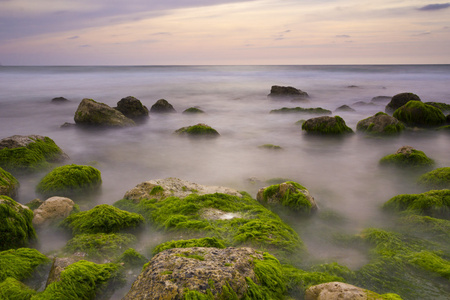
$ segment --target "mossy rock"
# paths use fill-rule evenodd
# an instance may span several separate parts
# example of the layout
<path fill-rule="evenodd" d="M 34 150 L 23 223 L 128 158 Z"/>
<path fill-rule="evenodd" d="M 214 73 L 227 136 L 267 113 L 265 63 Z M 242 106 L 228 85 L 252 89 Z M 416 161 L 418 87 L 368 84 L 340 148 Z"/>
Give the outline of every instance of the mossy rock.
<path fill-rule="evenodd" d="M 93 191 L 97 190 L 101 185 L 102 181 L 101 176 L 101 172 L 97 169 L 91 166 L 88 166 L 71 164 L 55 168 L 44 177 L 39 183 L 36 188 L 36 192 L 45 197 L 55 196 L 55 195 L 68 197 Z"/>
<path fill-rule="evenodd" d="M 280 146 L 271 144 L 265 144 L 258 146 L 259 149 L 276 150 L 282 150 L 284 149 Z"/>
<path fill-rule="evenodd" d="M 60 223 L 60 227 L 71 230 L 73 234 L 102 233 L 115 233 L 120 231 L 131 230 L 138 228 L 144 223 L 144 219 L 141 215 L 122 210 L 107 204 L 103 204 L 95 207 L 90 210 L 80 212 L 70 215 Z"/>
<path fill-rule="evenodd" d="M 311 134 L 338 135 L 350 133 L 353 133 L 353 130 L 347 126 L 345 122 L 341 117 L 337 116 L 333 117 L 324 116 L 320 117 L 309 119 L 302 124 L 302 129 Z"/>
<path fill-rule="evenodd" d="M 391 98 L 391 101 L 386 105 L 385 110 L 386 113 L 392 113 L 396 110 L 410 101 L 421 101 L 420 97 L 413 93 L 410 93 L 406 92 L 408 93 L 403 93 L 397 94 Z"/>
<path fill-rule="evenodd" d="M 174 133 L 178 135 L 184 136 L 184 135 L 192 137 L 203 137 L 212 138 L 220 136 L 220 135 L 216 130 L 209 126 L 208 125 L 199 123 L 199 124 L 191 126 L 185 127 L 183 127 L 175 131 Z"/>
<path fill-rule="evenodd" d="M 446 121 L 446 118 L 442 111 L 434 106 L 428 105 L 420 101 L 410 101 L 404 105 L 399 108 L 394 112 L 393 116 L 408 126 L 416 126 L 423 127 L 434 126 L 438 126 L 445 125 Z"/>
<path fill-rule="evenodd" d="M 167 100 L 163 99 L 159 99 L 155 104 L 153 104 L 150 110 L 150 112 L 155 113 L 176 113 L 176 111 L 174 108 Z"/>
<path fill-rule="evenodd" d="M 431 167 L 436 163 L 431 158 L 427 157 L 423 151 L 417 150 L 410 146 L 404 146 L 399 148 L 395 154 L 391 154 L 384 157 L 379 161 L 380 165 L 385 166 L 393 166 L 401 168 L 427 168 Z"/>
<path fill-rule="evenodd" d="M 402 132 L 406 127 L 399 121 L 397 119 L 382 112 L 379 112 L 373 116 L 362 120 L 357 123 L 357 130 L 368 134 L 379 135 L 389 135 L 396 134 Z"/>
<path fill-rule="evenodd" d="M 425 102 L 425 104 L 433 106 L 439 109 L 444 113 L 446 113 L 450 112 L 450 104 L 445 103 L 441 102 Z"/>
<path fill-rule="evenodd" d="M 434 190 L 420 194 L 408 194 L 398 195 L 392 198 L 383 205 L 384 209 L 392 211 L 406 211 L 415 214 L 425 215 L 450 220 L 450 192 L 449 188 L 444 190 Z"/>
<path fill-rule="evenodd" d="M 434 242 L 441 243 L 445 244 L 448 252 L 450 251 L 450 221 L 448 220 L 435 218 L 428 216 L 419 215 L 413 214 L 408 214 L 405 216 L 401 217 L 398 221 L 399 228 L 404 232 L 421 237 L 424 237 L 429 240 Z"/>
<path fill-rule="evenodd" d="M 418 178 L 418 184 L 426 188 L 431 189 L 450 189 L 450 167 L 442 167 L 444 168 L 439 168 L 424 174 Z"/>
<path fill-rule="evenodd" d="M 111 107 L 106 104 L 98 102 L 92 99 L 84 98 L 80 103 L 76 111 L 74 116 L 74 120 L 77 125 L 104 127 L 125 127 L 136 126 L 135 122 L 131 119 L 126 117 L 123 113 Z"/>
<path fill-rule="evenodd" d="M 35 290 L 29 287 L 23 283 L 14 278 L 10 277 L 0 283 L 0 299 L 5 300 L 28 300 L 37 293 Z"/>
<path fill-rule="evenodd" d="M 123 264 L 125 268 L 130 269 L 134 269 L 138 268 L 142 269 L 143 265 L 148 262 L 148 259 L 133 248 L 129 248 L 123 252 L 118 258 L 116 261 L 118 263 Z"/>
<path fill-rule="evenodd" d="M 5 195 L 14 198 L 16 197 L 18 188 L 19 188 L 19 183 L 17 179 L 10 173 L 4 170 L 0 167 L 0 195 Z"/>
<path fill-rule="evenodd" d="M 211 237 L 202 238 L 185 240 L 174 240 L 163 243 L 157 246 L 153 251 L 153 255 L 168 249 L 177 248 L 181 248 L 204 247 L 212 247 L 221 249 L 226 248 L 225 241 L 222 241 L 215 237 L 209 238 Z"/>
<path fill-rule="evenodd" d="M 183 114 L 202 114 L 206 113 L 202 110 L 196 107 L 191 107 L 183 111 Z"/>
<path fill-rule="evenodd" d="M 0 282 L 1 282 L 9 277 L 21 281 L 30 277 L 37 269 L 39 267 L 50 263 L 50 259 L 45 256 L 35 249 L 25 248 L 20 248 L 18 249 L 12 249 L 0 252 Z"/>
<path fill-rule="evenodd" d="M 290 210 L 307 214 L 317 210 L 317 205 L 314 199 L 306 188 L 301 185 L 297 183 L 292 181 L 288 181 L 280 184 L 271 185 L 271 186 L 260 189 L 257 194 L 257 200 L 262 203 L 267 205 L 270 207 L 275 207 L 279 206 L 286 207 Z"/>
<path fill-rule="evenodd" d="M 149 114 L 147 107 L 142 104 L 140 100 L 132 96 L 128 96 L 128 97 L 123 98 L 117 103 L 117 107 L 114 108 L 119 111 L 128 118 L 133 119 L 131 120 L 139 121 L 145 118 L 148 118 Z"/>
<path fill-rule="evenodd" d="M 0 237 L 0 251 L 15 248 L 27 246 L 30 242 L 36 240 L 36 233 L 32 223 L 33 215 L 33 211 L 27 207 L 18 203 L 9 197 L 8 196 L 0 195 Z"/>
<path fill-rule="evenodd" d="M 51 163 L 63 161 L 69 157 L 55 144 L 53 140 L 47 137 L 37 135 L 23 136 L 16 135 L 0 140 L 0 167 L 12 173 L 19 173 L 38 172 L 50 168 Z"/>
<path fill-rule="evenodd" d="M 61 273 L 59 281 L 55 281 L 48 285 L 44 291 L 33 296 L 30 300 L 64 299 L 72 300 L 83 299 L 100 299 L 98 298 L 108 299 L 117 288 L 121 287 L 124 283 L 123 275 L 121 273 L 122 269 L 119 265 L 111 263 L 101 264 L 97 264 L 89 261 L 81 260 L 70 265 Z"/>
<path fill-rule="evenodd" d="M 333 113 L 330 110 L 324 109 L 320 107 L 316 108 L 304 108 L 300 107 L 290 108 L 284 107 L 280 109 L 271 110 L 270 113 L 304 113 L 315 114 L 328 115 Z"/>

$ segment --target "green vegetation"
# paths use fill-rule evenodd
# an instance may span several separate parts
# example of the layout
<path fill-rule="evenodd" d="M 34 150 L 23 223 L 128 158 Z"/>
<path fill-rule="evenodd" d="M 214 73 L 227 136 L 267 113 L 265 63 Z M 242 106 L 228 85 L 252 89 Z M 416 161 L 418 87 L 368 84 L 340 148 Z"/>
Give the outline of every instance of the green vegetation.
<path fill-rule="evenodd" d="M 18 203 L 9 197 L 8 196 L 0 195 L 0 237 L 0 251 L 15 248 L 27 246 L 29 242 L 36 239 L 36 233 L 32 224 L 33 214 L 32 210 Z"/>
<path fill-rule="evenodd" d="M 444 113 L 450 112 L 450 104 L 448 104 L 441 102 L 425 102 L 425 104 L 433 106 L 439 109 Z"/>
<path fill-rule="evenodd" d="M 18 189 L 19 185 L 19 183 L 15 177 L 13 176 L 8 172 L 4 170 L 0 167 L 0 195 L 5 195 L 11 197 L 15 197 L 17 189 Z"/>
<path fill-rule="evenodd" d="M 226 248 L 224 240 L 222 241 L 215 237 L 210 238 L 209 236 L 204 238 L 185 240 L 174 240 L 163 243 L 157 246 L 153 251 L 153 255 L 154 255 L 168 249 L 177 248 L 181 248 L 204 247 L 212 247 L 221 249 Z"/>
<path fill-rule="evenodd" d="M 276 150 L 280 150 L 284 149 L 280 146 L 271 144 L 266 144 L 258 146 L 258 148 L 263 149 Z"/>
<path fill-rule="evenodd" d="M 424 174 L 418 179 L 418 184 L 429 189 L 450 189 L 450 167 L 442 167 L 444 168 L 439 168 Z"/>
<path fill-rule="evenodd" d="M 117 262 L 123 264 L 125 268 L 142 268 L 142 266 L 148 262 L 148 259 L 134 249 L 133 248 L 129 248 L 121 254 L 117 260 Z"/>
<path fill-rule="evenodd" d="M 183 127 L 175 131 L 174 133 L 178 135 L 185 135 L 195 137 L 216 137 L 220 135 L 216 130 L 209 126 L 205 124 L 199 124 L 195 125 L 186 127 Z"/>
<path fill-rule="evenodd" d="M 14 278 L 8 278 L 0 283 L 0 299 L 5 300 L 29 300 L 32 296 L 36 294 L 37 292 Z"/>
<path fill-rule="evenodd" d="M 307 189 L 301 185 L 297 183 L 292 181 L 288 181 L 281 184 L 272 185 L 264 189 L 261 200 L 258 194 L 258 200 L 270 206 L 276 206 L 280 205 L 294 210 L 298 212 L 309 214 L 313 208 L 312 204 L 305 194 L 307 191 Z M 282 188 L 282 185 L 287 187 L 286 189 Z"/>
<path fill-rule="evenodd" d="M 382 112 L 378 112 L 373 116 L 362 120 L 357 123 L 357 130 L 368 134 L 377 135 L 390 135 L 399 133 L 405 129 L 405 126 L 400 122 L 394 118 Z"/>
<path fill-rule="evenodd" d="M 446 124 L 446 117 L 440 109 L 430 105 L 428 105 L 420 101 L 409 101 L 408 103 L 401 107 L 396 110 L 393 115 L 395 118 L 409 126 L 438 126 Z"/>
<path fill-rule="evenodd" d="M 70 215 L 61 222 L 60 227 L 71 230 L 73 234 L 92 233 L 113 233 L 136 228 L 140 226 L 144 223 L 144 219 L 141 215 L 122 210 L 107 204 L 103 204 L 95 207 L 90 210 L 76 213 Z"/>
<path fill-rule="evenodd" d="M 325 115 L 332 114 L 332 111 L 326 109 L 320 108 L 322 107 L 314 108 L 304 108 L 300 107 L 290 108 L 284 107 L 280 109 L 271 110 L 270 113 L 301 113 L 320 114 Z"/>
<path fill-rule="evenodd" d="M 54 196 L 55 195 L 68 197 L 82 193 L 92 191 L 98 189 L 102 183 L 101 174 L 99 170 L 93 167 L 80 165 L 71 164 L 55 168 L 43 178 L 41 180 L 37 186 L 36 192 L 46 197 Z"/>
<path fill-rule="evenodd" d="M 411 148 L 409 151 L 397 151 L 397 153 L 388 155 L 384 157 L 379 161 L 380 165 L 385 166 L 393 166 L 401 168 L 423 168 L 430 167 L 434 165 L 434 160 L 433 160 L 426 156 L 426 154 L 422 151 Z"/>
<path fill-rule="evenodd" d="M 13 173 L 23 173 L 40 171 L 50 167 L 50 163 L 61 159 L 64 155 L 63 151 L 57 146 L 53 140 L 45 136 L 44 139 L 32 139 L 35 141 L 29 144 L 25 147 L 19 147 L 10 149 L 6 148 L 0 149 L 0 166 L 6 170 Z"/>
<path fill-rule="evenodd" d="M 333 117 L 322 117 L 310 119 L 302 124 L 302 129 L 310 133 L 318 134 L 335 135 L 348 133 L 352 133 L 354 131 L 347 126 L 344 120 L 338 116 Z"/>
<path fill-rule="evenodd" d="M 123 250 L 137 243 L 136 237 L 132 234 L 114 233 L 104 234 L 106 233 L 98 233 L 94 234 L 80 234 L 69 240 L 63 250 L 64 252 L 72 254 L 76 252 L 81 252 L 86 253 L 88 258 L 97 260 L 100 259 L 110 259 L 119 256 L 123 251 Z"/>
<path fill-rule="evenodd" d="M 0 252 L 0 283 L 10 277 L 20 281 L 29 278 L 36 269 L 40 266 L 45 264 L 50 263 L 50 260 L 44 255 L 35 249 L 25 248 L 21 248 L 17 249 L 12 249 Z"/>
<path fill-rule="evenodd" d="M 111 292 L 116 288 L 121 286 L 124 282 L 120 272 L 121 270 L 119 265 L 111 263 L 103 264 L 96 264 L 92 262 L 82 260 L 68 266 L 61 274 L 59 281 L 56 281 L 47 286 L 45 290 L 41 293 L 39 293 L 31 298 L 33 300 L 62 299 L 67 300 L 90 299 L 94 299 L 106 292 Z"/>
<path fill-rule="evenodd" d="M 399 195 L 392 198 L 383 205 L 383 209 L 394 211 L 405 211 L 414 214 L 424 215 L 434 217 L 446 219 L 450 219 L 450 190 L 446 189 L 447 190 L 434 190 L 420 194 L 409 194 Z"/>
<path fill-rule="evenodd" d="M 200 114 L 204 113 L 204 111 L 200 109 L 195 107 L 190 107 L 192 108 L 189 108 L 183 111 L 184 114 Z"/>

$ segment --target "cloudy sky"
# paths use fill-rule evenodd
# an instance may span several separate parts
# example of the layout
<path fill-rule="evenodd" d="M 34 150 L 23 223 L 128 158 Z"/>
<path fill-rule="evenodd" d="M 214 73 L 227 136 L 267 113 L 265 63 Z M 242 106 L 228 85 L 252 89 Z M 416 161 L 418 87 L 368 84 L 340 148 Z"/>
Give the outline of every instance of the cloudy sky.
<path fill-rule="evenodd" d="M 127 65 L 232 64 L 405 64 L 450 63 L 450 2 L 414 0 L 181 0 L 0 0 L 0 63 L 4 65 Z"/>

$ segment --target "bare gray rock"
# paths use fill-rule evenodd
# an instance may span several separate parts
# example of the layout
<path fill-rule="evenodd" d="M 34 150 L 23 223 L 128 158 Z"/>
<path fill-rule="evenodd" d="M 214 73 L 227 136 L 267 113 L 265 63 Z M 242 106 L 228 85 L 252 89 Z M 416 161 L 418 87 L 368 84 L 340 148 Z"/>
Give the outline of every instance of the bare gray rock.
<path fill-rule="evenodd" d="M 94 100 L 85 98 L 81 102 L 78 107 L 75 113 L 74 120 L 76 124 L 83 125 L 96 126 L 119 127 L 124 127 L 135 126 L 135 122 L 124 115 L 119 111 L 105 104 L 94 101 Z"/>

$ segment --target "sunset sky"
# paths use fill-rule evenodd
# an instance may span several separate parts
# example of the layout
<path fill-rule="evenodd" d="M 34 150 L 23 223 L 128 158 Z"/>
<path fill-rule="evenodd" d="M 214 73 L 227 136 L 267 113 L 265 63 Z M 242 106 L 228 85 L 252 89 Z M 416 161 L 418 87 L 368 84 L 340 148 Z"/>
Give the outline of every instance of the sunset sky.
<path fill-rule="evenodd" d="M 0 0 L 0 63 L 4 65 L 122 65 L 277 64 L 450 64 L 450 2 L 411 0 L 335 0 L 160 0 Z"/>

